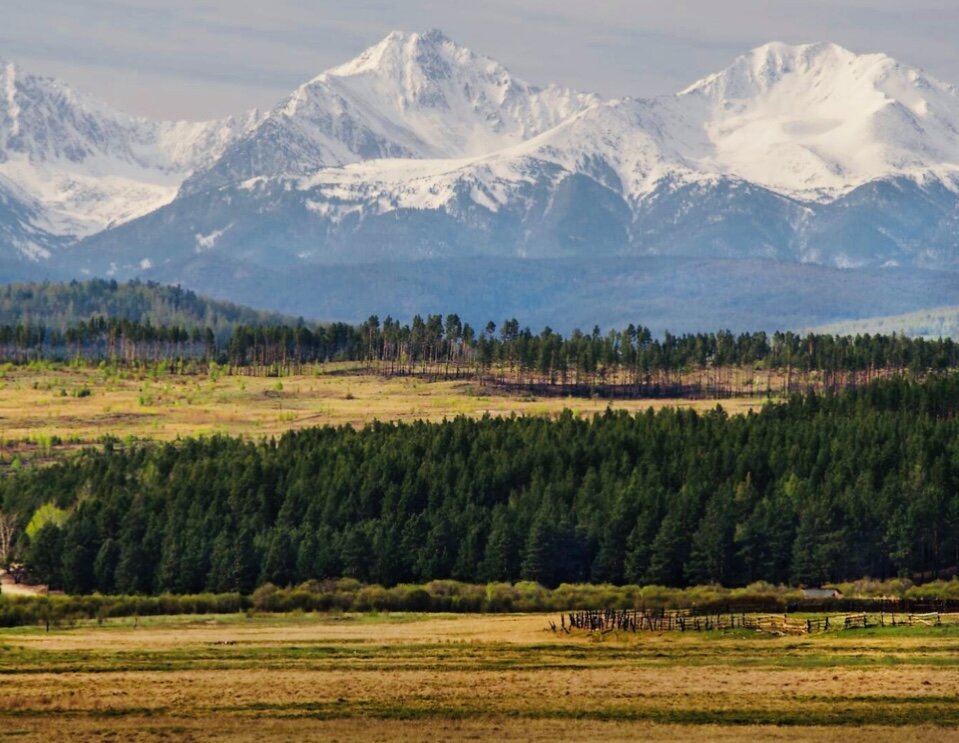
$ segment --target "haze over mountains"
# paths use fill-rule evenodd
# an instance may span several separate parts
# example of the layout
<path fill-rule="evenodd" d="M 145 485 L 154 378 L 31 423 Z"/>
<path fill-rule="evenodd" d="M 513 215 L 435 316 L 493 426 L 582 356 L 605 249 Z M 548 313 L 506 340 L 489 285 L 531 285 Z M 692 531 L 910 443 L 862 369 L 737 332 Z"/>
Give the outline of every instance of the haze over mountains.
<path fill-rule="evenodd" d="M 522 315 L 531 321 L 558 324 L 635 321 L 680 330 L 704 321 L 737 327 L 774 327 L 910 311 L 959 301 L 959 93 L 951 87 L 881 54 L 858 55 L 832 44 L 765 44 L 672 97 L 610 100 L 558 87 L 535 88 L 500 66 L 433 31 L 423 34 L 393 33 L 360 56 L 305 83 L 269 112 L 206 123 L 154 122 L 122 115 L 51 80 L 31 76 L 9 62 L 0 62 L 0 278 L 139 275 L 282 311 L 336 319 L 425 311 Z"/>

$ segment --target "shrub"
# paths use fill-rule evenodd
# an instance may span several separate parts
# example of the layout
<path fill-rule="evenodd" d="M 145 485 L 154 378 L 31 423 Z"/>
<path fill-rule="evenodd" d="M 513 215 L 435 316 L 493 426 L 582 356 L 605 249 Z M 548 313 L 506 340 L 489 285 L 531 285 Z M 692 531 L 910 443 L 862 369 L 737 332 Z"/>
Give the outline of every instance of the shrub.
<path fill-rule="evenodd" d="M 431 596 L 429 592 L 421 588 L 416 588 L 408 592 L 405 597 L 406 608 L 408 611 L 421 612 L 425 612 L 430 610 L 432 602 Z"/>

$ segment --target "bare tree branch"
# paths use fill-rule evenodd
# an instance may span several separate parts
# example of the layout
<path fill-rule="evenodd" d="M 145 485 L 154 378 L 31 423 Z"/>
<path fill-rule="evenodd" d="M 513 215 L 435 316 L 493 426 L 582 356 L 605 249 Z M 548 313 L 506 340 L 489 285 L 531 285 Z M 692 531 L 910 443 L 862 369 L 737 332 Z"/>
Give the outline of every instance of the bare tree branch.
<path fill-rule="evenodd" d="M 13 515 L 11 514 L 0 512 L 0 566 L 7 567 L 12 556 L 11 551 L 14 537 L 16 530 L 16 523 Z"/>

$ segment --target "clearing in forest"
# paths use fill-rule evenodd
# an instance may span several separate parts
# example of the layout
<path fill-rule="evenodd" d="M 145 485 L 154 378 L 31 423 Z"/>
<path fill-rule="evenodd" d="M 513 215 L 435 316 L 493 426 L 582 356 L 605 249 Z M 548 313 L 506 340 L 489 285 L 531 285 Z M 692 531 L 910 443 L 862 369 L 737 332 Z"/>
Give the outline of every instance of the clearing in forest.
<path fill-rule="evenodd" d="M 601 398 L 536 397 L 520 394 L 507 394 L 465 381 L 427 381 L 413 377 L 387 377 L 366 373 L 354 365 L 327 364 L 308 374 L 278 377 L 214 374 L 150 374 L 128 370 L 87 369 L 63 366 L 37 370 L 26 367 L 8 367 L 0 373 L 0 443 L 26 442 L 44 447 L 56 436 L 66 444 L 84 444 L 98 441 L 104 435 L 166 440 L 219 433 L 254 437 L 271 436 L 288 430 L 321 425 L 362 425 L 375 420 L 387 421 L 440 420 L 461 415 L 555 415 L 568 408 L 581 415 L 591 415 L 608 409 L 635 411 L 672 406 L 709 410 L 719 402 L 730 414 L 760 408 L 762 397 L 715 400 L 608 400 Z"/>

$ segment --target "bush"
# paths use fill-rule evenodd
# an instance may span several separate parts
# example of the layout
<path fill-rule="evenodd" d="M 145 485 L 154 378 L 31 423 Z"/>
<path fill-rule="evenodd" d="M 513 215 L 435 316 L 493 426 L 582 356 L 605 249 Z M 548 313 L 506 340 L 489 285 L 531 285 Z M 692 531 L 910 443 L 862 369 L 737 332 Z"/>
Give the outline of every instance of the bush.
<path fill-rule="evenodd" d="M 959 577 L 953 577 L 950 581 L 939 580 L 918 586 L 912 586 L 905 591 L 905 598 L 916 600 L 938 600 L 942 599 L 955 600 L 959 600 Z"/>
<path fill-rule="evenodd" d="M 277 604 L 277 595 L 281 590 L 271 583 L 265 583 L 257 588 L 252 595 L 252 605 L 255 610 L 260 611 L 275 611 Z"/>
<path fill-rule="evenodd" d="M 432 603 L 432 598 L 429 592 L 421 588 L 417 588 L 408 592 L 405 597 L 406 608 L 408 611 L 421 612 L 425 612 L 430 610 Z"/>

